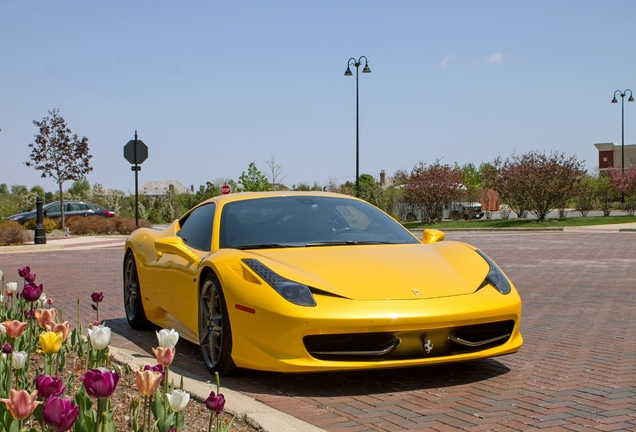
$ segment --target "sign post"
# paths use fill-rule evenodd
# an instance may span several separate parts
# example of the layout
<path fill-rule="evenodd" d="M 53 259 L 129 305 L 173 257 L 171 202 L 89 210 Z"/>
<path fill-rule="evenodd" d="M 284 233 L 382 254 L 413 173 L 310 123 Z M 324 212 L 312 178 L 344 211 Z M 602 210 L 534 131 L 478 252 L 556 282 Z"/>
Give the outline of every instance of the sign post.
<path fill-rule="evenodd" d="M 135 214 L 136 226 L 138 226 L 138 172 L 142 169 L 139 165 L 147 159 L 148 155 L 148 148 L 142 141 L 138 139 L 137 131 L 135 130 L 134 140 L 130 140 L 124 147 L 124 156 L 129 163 L 133 164 L 130 169 L 135 172 Z"/>

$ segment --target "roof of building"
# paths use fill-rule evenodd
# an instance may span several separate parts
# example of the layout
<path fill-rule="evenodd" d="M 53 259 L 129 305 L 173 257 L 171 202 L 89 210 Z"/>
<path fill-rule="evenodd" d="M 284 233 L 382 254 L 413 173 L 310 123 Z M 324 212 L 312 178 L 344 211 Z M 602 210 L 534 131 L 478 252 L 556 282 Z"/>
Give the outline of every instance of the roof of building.
<path fill-rule="evenodd" d="M 165 195 L 168 191 L 171 185 L 172 185 L 176 194 L 187 193 L 191 191 L 176 180 L 165 180 L 163 181 L 149 181 L 143 184 L 139 189 L 139 193 L 145 195 L 158 196 Z"/>

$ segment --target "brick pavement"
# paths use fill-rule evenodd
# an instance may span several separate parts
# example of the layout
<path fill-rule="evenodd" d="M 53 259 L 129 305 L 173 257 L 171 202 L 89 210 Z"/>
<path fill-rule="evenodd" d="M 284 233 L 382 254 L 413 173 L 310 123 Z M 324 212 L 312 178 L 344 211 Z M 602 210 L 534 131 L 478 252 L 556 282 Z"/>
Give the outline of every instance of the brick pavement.
<path fill-rule="evenodd" d="M 458 364 L 384 371 L 286 375 L 271 373 L 249 372 L 242 376 L 223 378 L 223 386 L 245 393 L 277 409 L 332 432 L 382 431 L 486 431 L 569 430 L 636 431 L 636 233 L 545 232 L 541 233 L 482 233 L 448 232 L 446 238 L 464 241 L 481 248 L 501 266 L 518 288 L 525 303 L 521 329 L 526 343 L 515 355 Z M 81 298 L 82 319 L 85 324 L 96 317 L 90 307 L 90 291 L 104 291 L 105 299 L 100 308 L 100 316 L 109 319 L 115 345 L 148 353 L 155 342 L 153 331 L 132 331 L 126 324 L 121 301 L 121 248 L 0 254 L 0 266 L 8 280 L 17 279 L 17 268 L 29 264 L 46 291 L 65 312 L 65 318 L 74 321 L 77 298 Z M 176 365 L 200 376 L 204 380 L 211 379 L 199 359 L 198 347 L 180 340 Z"/>

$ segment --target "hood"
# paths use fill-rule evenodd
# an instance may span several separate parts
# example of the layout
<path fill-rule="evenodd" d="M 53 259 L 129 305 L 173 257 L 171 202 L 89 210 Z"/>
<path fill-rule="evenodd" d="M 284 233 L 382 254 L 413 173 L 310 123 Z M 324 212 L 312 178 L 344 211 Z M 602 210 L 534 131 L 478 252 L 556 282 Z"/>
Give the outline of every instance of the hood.
<path fill-rule="evenodd" d="M 434 298 L 469 294 L 475 292 L 485 278 L 489 270 L 489 265 L 473 249 L 462 243 L 454 242 L 443 242 L 430 245 L 419 244 L 405 245 L 367 245 L 272 249 L 247 252 L 251 257 L 258 260 L 278 274 L 291 280 L 340 296 L 357 300 Z"/>

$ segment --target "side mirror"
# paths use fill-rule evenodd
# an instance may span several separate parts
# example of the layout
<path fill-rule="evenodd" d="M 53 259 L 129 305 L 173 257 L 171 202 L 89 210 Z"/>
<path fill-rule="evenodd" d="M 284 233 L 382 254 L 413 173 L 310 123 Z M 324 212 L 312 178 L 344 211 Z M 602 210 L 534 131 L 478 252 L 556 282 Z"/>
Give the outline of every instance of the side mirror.
<path fill-rule="evenodd" d="M 439 242 L 444 240 L 445 235 L 442 231 L 435 229 L 425 229 L 423 233 L 423 243 L 428 244 Z"/>
<path fill-rule="evenodd" d="M 199 261 L 199 257 L 195 254 L 185 245 L 180 237 L 174 236 L 166 237 L 155 241 L 155 247 L 158 252 L 162 253 L 177 255 L 181 257 L 190 262 L 195 263 Z"/>

